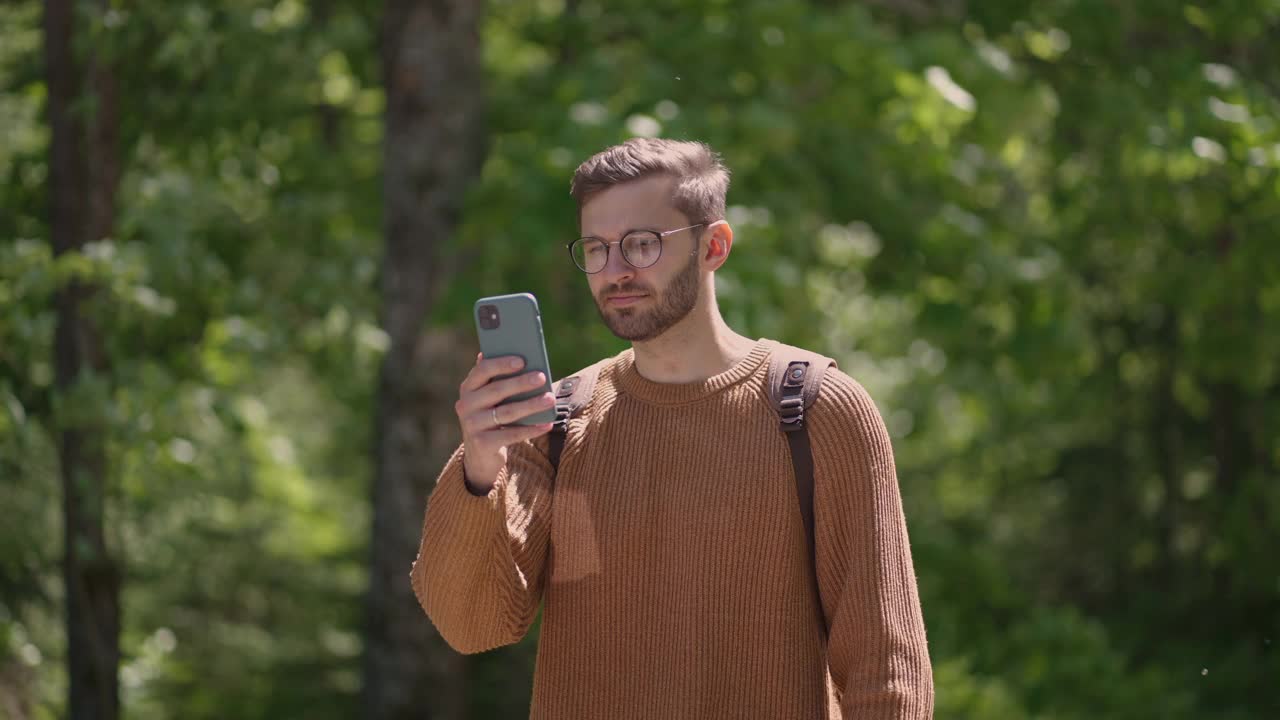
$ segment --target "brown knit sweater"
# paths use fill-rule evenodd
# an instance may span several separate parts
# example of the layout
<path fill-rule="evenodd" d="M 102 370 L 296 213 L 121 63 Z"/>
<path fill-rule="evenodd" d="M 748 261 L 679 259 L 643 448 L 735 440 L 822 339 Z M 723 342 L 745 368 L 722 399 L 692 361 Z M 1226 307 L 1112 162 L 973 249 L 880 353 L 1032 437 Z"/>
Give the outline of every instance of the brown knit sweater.
<path fill-rule="evenodd" d="M 735 718 L 769 720 L 929 718 L 933 703 L 932 675 L 890 441 L 876 407 L 860 384 L 833 367 L 827 372 L 818 399 L 806 413 L 815 463 L 814 501 L 818 586 L 815 597 L 788 447 L 769 400 L 765 379 L 774 342 L 762 339 L 732 368 L 704 381 L 686 384 L 655 383 L 638 374 L 631 349 L 605 363 L 586 411 L 571 423 L 557 476 L 552 474 L 546 436 L 511 447 L 508 462 L 488 496 L 475 496 L 465 486 L 461 446 L 445 467 L 428 503 L 419 553 L 410 575 L 415 594 L 444 639 L 459 652 L 475 653 L 519 641 L 543 606 L 531 712 L 534 720 Z"/>

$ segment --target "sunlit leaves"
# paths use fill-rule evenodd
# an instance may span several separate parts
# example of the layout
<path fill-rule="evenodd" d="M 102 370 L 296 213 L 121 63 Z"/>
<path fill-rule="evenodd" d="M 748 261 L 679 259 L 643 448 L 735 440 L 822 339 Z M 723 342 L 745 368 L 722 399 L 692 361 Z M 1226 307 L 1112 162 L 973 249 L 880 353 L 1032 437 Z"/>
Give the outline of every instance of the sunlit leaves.
<path fill-rule="evenodd" d="M 703 139 L 721 151 L 734 173 L 727 218 L 736 231 L 732 258 L 716 276 L 721 310 L 734 328 L 828 352 L 873 392 L 893 436 L 939 688 L 939 717 L 1245 717 L 1275 665 L 1279 629 L 1260 614 L 1278 589 L 1267 553 L 1277 520 L 1280 348 L 1280 127 L 1274 3 L 978 3 L 952 18 L 947 3 L 863 3 L 495 0 L 484 21 L 488 155 L 441 270 L 451 280 L 431 322 L 465 327 L 477 295 L 530 289 L 540 297 L 553 367 L 560 376 L 624 347 L 599 324 L 583 278 L 564 249 L 577 230 L 568 177 L 587 155 L 634 134 Z M 98 283 L 114 384 L 88 383 L 78 413 L 111 424 L 120 534 L 129 558 L 126 697 L 137 717 L 352 716 L 373 377 L 386 344 L 377 319 L 382 96 L 374 9 L 363 4 L 246 0 L 217 4 L 147 0 L 93 16 L 95 36 L 115 51 L 124 82 L 124 172 L 117 226 L 109 239 L 55 261 L 48 249 L 38 3 L 0 5 L 0 472 L 22 480 L 3 541 L 4 575 L 46 589 L 56 561 L 56 469 L 46 424 L 67 409 L 50 401 L 53 289 L 73 277 Z M 56 622 L 0 615 L 9 655 L 37 669 L 40 697 L 58 698 Z"/>

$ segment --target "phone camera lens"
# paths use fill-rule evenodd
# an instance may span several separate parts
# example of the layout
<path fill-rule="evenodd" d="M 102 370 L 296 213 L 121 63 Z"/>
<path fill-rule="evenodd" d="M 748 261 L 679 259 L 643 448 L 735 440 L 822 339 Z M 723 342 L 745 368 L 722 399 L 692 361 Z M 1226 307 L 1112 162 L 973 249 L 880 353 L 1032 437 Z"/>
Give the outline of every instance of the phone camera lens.
<path fill-rule="evenodd" d="M 496 305 L 485 304 L 479 308 L 479 320 L 481 328 L 487 330 L 497 329 L 500 325 L 500 318 L 498 309 Z"/>

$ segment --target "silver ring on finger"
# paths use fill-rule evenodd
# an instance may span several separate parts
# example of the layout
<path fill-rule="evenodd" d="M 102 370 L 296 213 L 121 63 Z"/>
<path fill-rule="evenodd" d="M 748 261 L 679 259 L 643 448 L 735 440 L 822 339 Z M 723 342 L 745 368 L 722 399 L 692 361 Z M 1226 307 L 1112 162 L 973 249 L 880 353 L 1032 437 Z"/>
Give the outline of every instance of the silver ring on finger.
<path fill-rule="evenodd" d="M 492 410 L 492 418 L 494 422 L 494 428 L 501 428 L 502 424 L 498 418 L 497 413 L 497 407 L 495 406 Z"/>

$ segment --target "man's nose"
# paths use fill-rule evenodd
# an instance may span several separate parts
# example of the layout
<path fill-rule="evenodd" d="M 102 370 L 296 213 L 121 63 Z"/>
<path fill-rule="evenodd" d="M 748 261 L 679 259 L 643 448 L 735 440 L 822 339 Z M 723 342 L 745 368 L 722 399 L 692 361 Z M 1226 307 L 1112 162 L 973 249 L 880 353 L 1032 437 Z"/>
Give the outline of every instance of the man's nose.
<path fill-rule="evenodd" d="M 614 285 L 619 285 L 633 277 L 636 269 L 624 259 L 620 244 L 611 246 L 607 256 L 606 266 L 601 273 L 603 279 Z"/>

